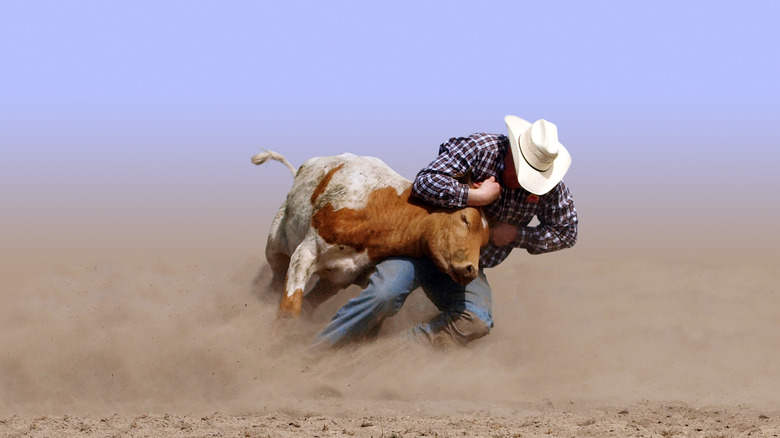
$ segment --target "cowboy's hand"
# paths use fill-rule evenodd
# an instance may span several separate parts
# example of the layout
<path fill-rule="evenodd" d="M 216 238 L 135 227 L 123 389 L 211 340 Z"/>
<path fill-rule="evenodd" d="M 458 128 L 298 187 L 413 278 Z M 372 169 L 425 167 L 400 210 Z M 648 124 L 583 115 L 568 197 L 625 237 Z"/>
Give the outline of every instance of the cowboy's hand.
<path fill-rule="evenodd" d="M 484 181 L 473 184 L 473 187 L 469 188 L 467 205 L 477 207 L 490 204 L 498 198 L 500 194 L 501 187 L 499 183 L 495 181 L 495 177 L 493 176 Z"/>
<path fill-rule="evenodd" d="M 517 230 L 516 226 L 504 222 L 500 222 L 490 227 L 490 239 L 493 244 L 497 246 L 505 246 L 514 242 L 517 235 Z"/>

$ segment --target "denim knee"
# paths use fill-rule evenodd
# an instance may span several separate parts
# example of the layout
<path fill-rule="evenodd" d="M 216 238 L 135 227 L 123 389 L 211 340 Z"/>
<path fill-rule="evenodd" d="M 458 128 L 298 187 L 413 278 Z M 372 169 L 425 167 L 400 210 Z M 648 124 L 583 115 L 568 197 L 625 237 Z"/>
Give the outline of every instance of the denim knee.
<path fill-rule="evenodd" d="M 409 293 L 399 293 L 400 291 L 385 283 L 381 287 L 377 287 L 372 297 L 376 307 L 384 317 L 389 317 L 398 313 L 402 307 Z"/>
<path fill-rule="evenodd" d="M 384 261 L 377 265 L 377 270 L 369 279 L 370 283 L 363 293 L 367 295 L 373 301 L 375 306 L 380 310 L 383 315 L 388 317 L 394 315 L 399 312 L 409 294 L 417 287 L 418 283 L 415 277 L 415 270 L 412 262 L 405 258 L 391 258 Z"/>

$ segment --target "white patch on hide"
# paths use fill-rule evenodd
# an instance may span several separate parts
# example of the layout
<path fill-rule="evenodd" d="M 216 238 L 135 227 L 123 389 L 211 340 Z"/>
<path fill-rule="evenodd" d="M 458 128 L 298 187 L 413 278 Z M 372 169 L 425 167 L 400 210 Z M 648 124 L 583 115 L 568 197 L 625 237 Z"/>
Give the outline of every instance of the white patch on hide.
<path fill-rule="evenodd" d="M 341 164 L 344 166 L 334 173 L 326 189 L 316 200 L 315 209 L 330 203 L 337 210 L 342 208 L 361 209 L 366 208 L 366 202 L 370 193 L 376 190 L 388 187 L 393 187 L 399 195 L 410 186 L 411 182 L 407 180 L 387 166 L 383 161 L 373 157 L 361 157 L 350 154 L 342 154 L 335 157 L 327 157 L 321 160 L 307 162 L 302 168 L 308 165 L 325 167 L 329 170 Z M 318 183 L 321 178 L 317 178 Z"/>
<path fill-rule="evenodd" d="M 351 284 L 360 274 L 373 265 L 373 263 L 365 250 L 359 252 L 349 246 L 336 244 L 328 244 L 320 237 L 318 237 L 318 249 L 319 253 L 317 263 L 315 267 L 315 273 L 321 278 L 323 278 L 335 284 Z"/>

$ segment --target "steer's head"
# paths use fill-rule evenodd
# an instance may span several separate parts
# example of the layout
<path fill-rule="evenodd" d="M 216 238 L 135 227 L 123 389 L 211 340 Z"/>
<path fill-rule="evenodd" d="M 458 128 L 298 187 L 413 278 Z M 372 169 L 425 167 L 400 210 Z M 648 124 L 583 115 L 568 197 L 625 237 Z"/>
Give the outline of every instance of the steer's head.
<path fill-rule="evenodd" d="M 457 282 L 463 285 L 467 284 L 478 276 L 480 249 L 488 243 L 489 237 L 489 232 L 487 220 L 481 210 L 473 207 L 468 207 L 463 209 L 451 210 L 439 210 L 431 215 L 428 244 L 428 248 L 431 257 L 441 271 L 446 273 Z"/>

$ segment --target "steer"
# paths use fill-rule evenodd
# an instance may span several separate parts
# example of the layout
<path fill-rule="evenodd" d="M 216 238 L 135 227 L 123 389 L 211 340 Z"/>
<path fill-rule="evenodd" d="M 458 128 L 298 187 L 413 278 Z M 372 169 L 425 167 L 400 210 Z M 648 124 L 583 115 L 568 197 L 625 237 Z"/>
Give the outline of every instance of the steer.
<path fill-rule="evenodd" d="M 449 209 L 433 207 L 411 196 L 411 182 L 395 172 L 379 159 L 372 157 L 362 157 L 347 153 L 335 156 L 310 158 L 296 171 L 281 154 L 268 151 L 251 157 L 256 166 L 272 159 L 284 163 L 294 174 L 293 186 L 273 220 L 266 247 L 266 258 L 273 272 L 272 289 L 284 291 L 276 319 L 299 316 L 303 305 L 305 288 L 311 276 L 316 273 L 318 280 L 306 297 L 306 306 L 312 309 L 350 284 L 367 284 L 367 278 L 378 261 L 389 256 L 430 257 L 441 271 L 447 273 L 454 281 L 465 285 L 477 276 L 480 250 L 488 242 L 489 234 L 487 221 L 481 211 L 475 208 Z"/>

